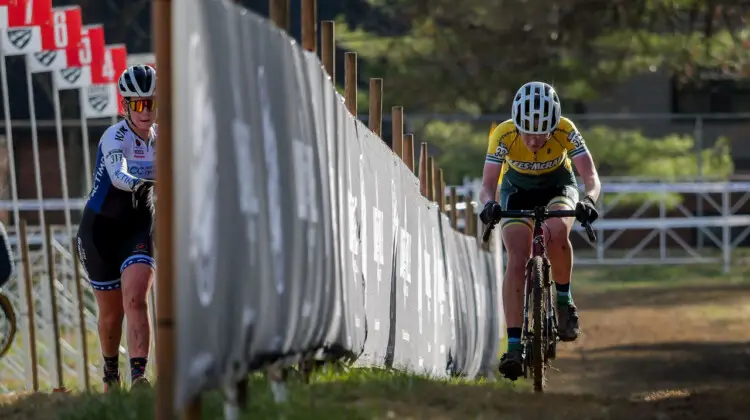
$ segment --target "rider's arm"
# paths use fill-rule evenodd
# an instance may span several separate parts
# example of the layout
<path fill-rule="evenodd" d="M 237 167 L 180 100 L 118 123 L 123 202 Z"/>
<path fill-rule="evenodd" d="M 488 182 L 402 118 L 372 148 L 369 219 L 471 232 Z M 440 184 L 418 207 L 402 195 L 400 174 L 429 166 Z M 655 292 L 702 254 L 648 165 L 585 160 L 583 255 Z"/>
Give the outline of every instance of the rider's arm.
<path fill-rule="evenodd" d="M 596 202 L 597 201 L 601 191 L 601 184 L 597 171 L 590 153 L 576 156 L 572 160 L 576 168 L 584 183 L 585 194 L 590 197 Z"/>
<path fill-rule="evenodd" d="M 107 170 L 113 186 L 121 190 L 132 192 L 140 178 L 129 173 L 127 169 L 127 162 L 125 158 L 123 141 L 113 136 L 108 136 L 106 132 L 101 141 L 101 150 L 105 166 Z"/>
<path fill-rule="evenodd" d="M 601 185 L 598 174 L 591 155 L 580 132 L 573 126 L 568 138 L 568 142 L 567 146 L 568 152 L 577 171 L 581 177 L 584 183 L 585 195 L 589 196 L 595 201 L 597 201 L 601 190 Z"/>
<path fill-rule="evenodd" d="M 492 200 L 495 200 L 498 182 L 507 152 L 505 146 L 501 147 L 499 138 L 500 131 L 498 127 L 490 134 L 483 172 L 482 185 L 480 193 L 480 201 L 483 205 Z"/>

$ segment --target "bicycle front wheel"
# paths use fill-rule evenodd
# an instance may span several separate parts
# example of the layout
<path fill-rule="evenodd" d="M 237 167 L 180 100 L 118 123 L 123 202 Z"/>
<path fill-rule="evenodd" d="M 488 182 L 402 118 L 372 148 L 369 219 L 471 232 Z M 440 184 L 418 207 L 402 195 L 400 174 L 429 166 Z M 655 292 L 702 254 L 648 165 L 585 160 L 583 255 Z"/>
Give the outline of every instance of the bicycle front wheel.
<path fill-rule="evenodd" d="M 541 257 L 537 256 L 532 259 L 531 264 L 532 293 L 533 303 L 533 321 L 534 325 L 533 332 L 532 357 L 533 365 L 532 365 L 534 389 L 537 392 L 543 392 L 545 387 L 546 353 L 548 347 L 546 329 L 547 314 L 546 313 L 546 293 L 549 291 L 545 287 L 546 282 L 544 276 L 543 262 Z"/>
<path fill-rule="evenodd" d="M 0 357 L 3 357 L 9 350 L 13 341 L 16 331 L 16 315 L 8 297 L 0 292 Z"/>

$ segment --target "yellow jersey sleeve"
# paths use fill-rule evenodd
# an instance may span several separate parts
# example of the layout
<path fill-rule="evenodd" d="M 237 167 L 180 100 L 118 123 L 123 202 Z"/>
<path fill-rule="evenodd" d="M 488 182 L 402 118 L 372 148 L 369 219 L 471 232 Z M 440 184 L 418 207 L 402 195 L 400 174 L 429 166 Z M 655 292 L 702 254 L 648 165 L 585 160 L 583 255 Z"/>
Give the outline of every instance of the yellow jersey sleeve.
<path fill-rule="evenodd" d="M 589 153 L 583 137 L 572 121 L 562 116 L 555 134 L 562 134 L 560 135 L 556 135 L 557 139 L 564 147 L 567 151 L 567 155 L 571 158 Z"/>
<path fill-rule="evenodd" d="M 499 164 L 501 165 L 505 162 L 505 158 L 508 153 L 508 145 L 504 143 L 505 138 L 507 138 L 507 134 L 514 129 L 512 121 L 508 120 L 496 126 L 491 132 L 489 136 L 487 154 L 486 153 L 485 163 Z"/>

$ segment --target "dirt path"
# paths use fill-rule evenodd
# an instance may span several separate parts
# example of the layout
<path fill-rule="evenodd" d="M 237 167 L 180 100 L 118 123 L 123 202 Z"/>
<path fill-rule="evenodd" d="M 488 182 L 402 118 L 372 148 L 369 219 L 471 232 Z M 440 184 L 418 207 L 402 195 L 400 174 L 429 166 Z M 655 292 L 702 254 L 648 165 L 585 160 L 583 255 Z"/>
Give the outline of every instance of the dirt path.
<path fill-rule="evenodd" d="M 609 397 L 623 397 L 642 401 L 664 399 L 666 404 L 677 404 L 684 413 L 702 413 L 703 418 L 735 418 L 741 408 L 746 414 L 750 408 L 750 284 L 711 284 L 707 281 L 705 285 L 656 287 L 604 291 L 593 288 L 580 288 L 573 293 L 580 311 L 583 334 L 576 343 L 561 344 L 548 381 L 550 391 L 557 393 L 592 394 Z"/>

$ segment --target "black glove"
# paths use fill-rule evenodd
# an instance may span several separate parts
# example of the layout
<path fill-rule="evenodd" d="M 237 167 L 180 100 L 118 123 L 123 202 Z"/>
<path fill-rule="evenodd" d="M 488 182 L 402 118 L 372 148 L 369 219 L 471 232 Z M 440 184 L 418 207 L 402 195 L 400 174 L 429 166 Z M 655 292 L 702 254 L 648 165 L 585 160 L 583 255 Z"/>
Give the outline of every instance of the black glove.
<path fill-rule="evenodd" d="M 489 200 L 485 205 L 483 209 L 480 214 L 480 219 L 484 225 L 496 222 L 500 220 L 500 213 L 502 210 L 501 206 L 493 200 Z"/>
<path fill-rule="evenodd" d="M 581 223 L 592 223 L 599 218 L 599 214 L 596 208 L 594 200 L 588 195 L 581 200 L 576 204 L 576 219 Z"/>
<path fill-rule="evenodd" d="M 137 208 L 139 199 L 144 198 L 148 199 L 149 195 L 149 188 L 155 186 L 156 181 L 148 179 L 141 179 L 143 178 L 137 180 L 132 190 L 132 202 L 133 208 Z"/>

